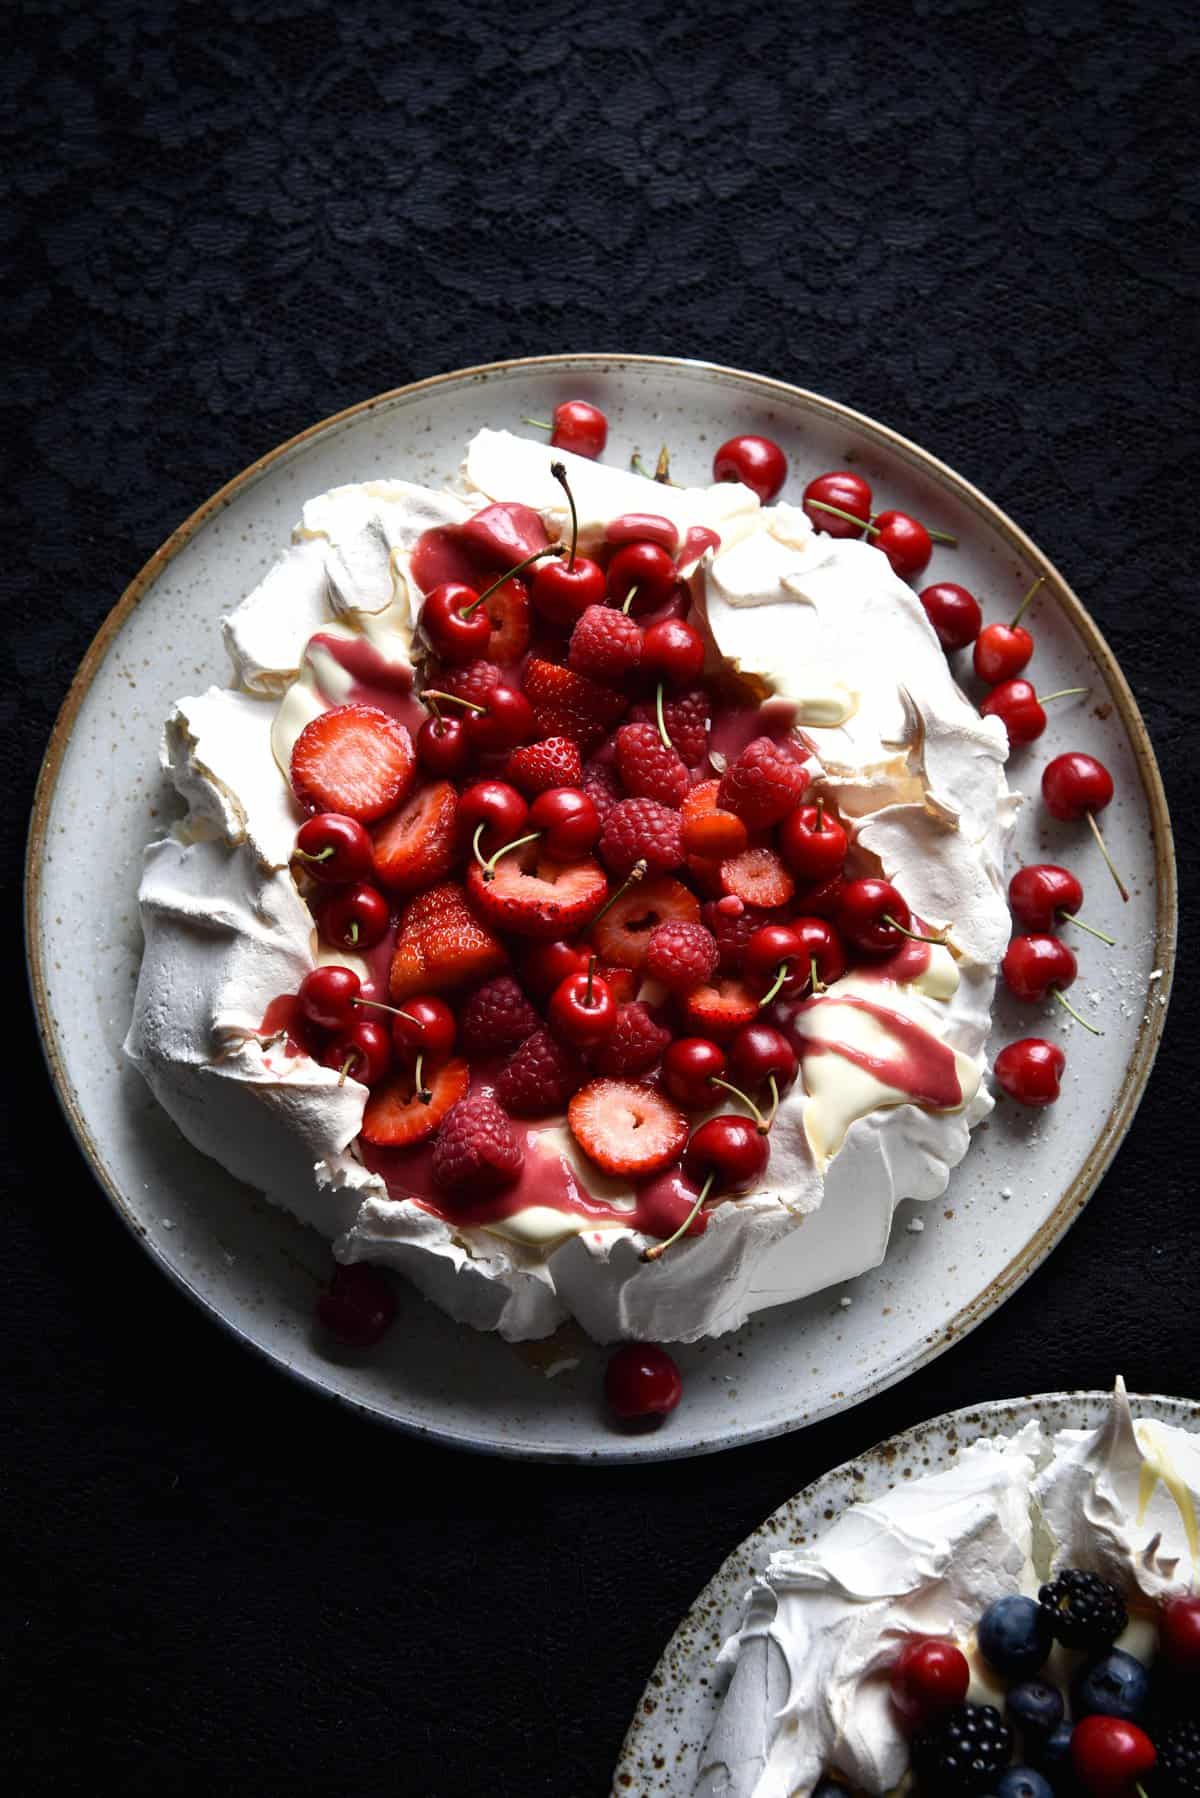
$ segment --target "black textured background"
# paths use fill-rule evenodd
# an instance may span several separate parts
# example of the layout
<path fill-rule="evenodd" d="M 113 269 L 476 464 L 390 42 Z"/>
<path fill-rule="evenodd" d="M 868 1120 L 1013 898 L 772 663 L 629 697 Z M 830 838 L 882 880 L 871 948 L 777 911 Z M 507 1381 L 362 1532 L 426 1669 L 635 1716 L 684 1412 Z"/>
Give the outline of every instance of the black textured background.
<path fill-rule="evenodd" d="M 977 481 L 1029 530 L 1081 591 L 1120 654 L 1155 739 L 1173 807 L 1186 900 L 1196 835 L 1196 191 L 1187 192 L 1200 39 L 1188 4 L 965 0 L 796 8 L 537 1 L 530 6 L 255 3 L 143 5 L 104 1 L 10 9 L 0 59 L 0 250 L 10 363 L 2 386 L 5 866 L 15 872 L 37 761 L 76 664 L 113 599 L 177 521 L 251 458 L 332 409 L 414 377 L 493 358 L 571 348 L 683 353 L 795 378 L 896 425 Z M 1200 1225 L 1193 1172 L 1195 940 L 1185 927 L 1171 1026 L 1155 1080 L 1110 1177 L 1066 1242 L 1000 1314 L 903 1387 L 807 1433 L 700 1462 L 603 1472 L 495 1464 L 421 1447 L 338 1414 L 233 1346 L 155 1273 L 88 1180 L 22 1031 L 11 1031 L 9 1089 L 23 1095 L 8 1154 L 2 1335 L 3 1509 L 16 1546 L 0 1585 L 8 1698 L 0 1745 L 12 1792 L 411 1793 L 599 1798 L 645 1676 L 678 1617 L 728 1549 L 774 1505 L 826 1467 L 922 1416 L 989 1396 L 1108 1381 L 1196 1393 Z M 9 991 L 22 1007 L 14 910 Z"/>

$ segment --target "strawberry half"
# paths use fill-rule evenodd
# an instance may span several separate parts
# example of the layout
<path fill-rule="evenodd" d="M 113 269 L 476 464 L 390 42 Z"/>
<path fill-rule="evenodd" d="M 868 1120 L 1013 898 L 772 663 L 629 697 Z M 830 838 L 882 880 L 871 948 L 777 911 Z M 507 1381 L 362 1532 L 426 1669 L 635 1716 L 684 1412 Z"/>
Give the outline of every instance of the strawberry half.
<path fill-rule="evenodd" d="M 524 655 L 529 646 L 531 626 L 531 610 L 528 587 L 521 578 L 513 578 L 496 589 L 483 603 L 483 609 L 487 615 L 492 628 L 486 651 L 486 660 L 504 666 L 518 662 Z"/>
<path fill-rule="evenodd" d="M 442 781 L 419 789 L 401 810 L 375 827 L 372 833 L 374 866 L 378 879 L 393 892 L 413 893 L 445 879 L 455 863 L 457 848 L 456 840 L 457 792 L 452 782 Z"/>
<path fill-rule="evenodd" d="M 298 802 L 312 812 L 330 811 L 348 815 L 363 823 L 378 820 L 400 804 L 412 783 L 415 767 L 415 755 L 408 729 L 383 712 L 367 705 L 351 704 L 327 710 L 305 726 L 295 741 L 290 762 L 290 781 Z"/>
<path fill-rule="evenodd" d="M 749 840 L 746 826 L 737 815 L 719 807 L 717 797 L 721 782 L 714 779 L 698 784 L 687 793 L 681 807 L 683 842 L 688 855 L 708 860 L 730 858 L 740 854 L 747 848 Z"/>
<path fill-rule="evenodd" d="M 666 876 L 642 881 L 620 897 L 594 926 L 592 936 L 604 962 L 638 971 L 644 966 L 649 935 L 659 924 L 674 919 L 695 923 L 700 922 L 700 905 L 694 894 L 679 881 Z"/>
<path fill-rule="evenodd" d="M 467 888 L 473 907 L 489 926 L 540 941 L 571 937 L 584 927 L 604 900 L 608 890 L 607 878 L 597 863 L 589 859 L 563 864 L 537 853 L 536 844 L 503 857 L 495 866 L 494 879 L 485 880 L 483 867 L 473 864 L 468 874 Z"/>
<path fill-rule="evenodd" d="M 681 1034 L 703 1036 L 719 1042 L 728 1041 L 739 1029 L 755 1020 L 759 1016 L 758 997 L 741 979 L 722 976 L 711 983 L 694 988 L 682 999 L 681 1008 L 684 1028 Z"/>
<path fill-rule="evenodd" d="M 651 1087 L 630 1081 L 603 1078 L 594 1080 L 572 1096 L 568 1108 L 568 1124 L 583 1151 L 602 1170 L 614 1176 L 635 1180 L 669 1166 L 681 1152 L 689 1133 L 687 1120 L 673 1104 Z"/>
<path fill-rule="evenodd" d="M 793 896 L 795 889 L 794 879 L 779 856 L 770 848 L 761 847 L 750 849 L 720 863 L 721 883 L 726 893 L 735 895 L 748 905 L 772 908 L 786 904 Z"/>
<path fill-rule="evenodd" d="M 585 756 L 600 745 L 624 714 L 627 702 L 621 694 L 567 668 L 533 656 L 527 663 L 523 678 L 523 689 L 533 711 L 536 725 L 540 736 L 567 736 L 577 743 Z"/>
<path fill-rule="evenodd" d="M 393 1002 L 399 1003 L 408 995 L 424 990 L 443 991 L 483 981 L 506 965 L 504 951 L 491 932 L 481 924 L 468 905 L 462 886 L 449 882 L 431 888 L 410 900 L 403 911 L 389 975 L 389 991 Z"/>
<path fill-rule="evenodd" d="M 556 787 L 576 788 L 580 786 L 582 771 L 578 744 L 566 737 L 556 737 L 518 747 L 510 753 L 506 769 L 506 779 L 524 795 L 531 797 Z"/>
<path fill-rule="evenodd" d="M 411 1069 L 396 1070 L 372 1090 L 364 1111 L 361 1134 L 366 1141 L 378 1147 L 397 1148 L 413 1146 L 431 1138 L 451 1108 L 467 1095 L 471 1071 L 466 1060 L 456 1059 L 447 1062 L 434 1072 L 423 1072 L 431 1098 L 424 1102 L 417 1094 Z"/>

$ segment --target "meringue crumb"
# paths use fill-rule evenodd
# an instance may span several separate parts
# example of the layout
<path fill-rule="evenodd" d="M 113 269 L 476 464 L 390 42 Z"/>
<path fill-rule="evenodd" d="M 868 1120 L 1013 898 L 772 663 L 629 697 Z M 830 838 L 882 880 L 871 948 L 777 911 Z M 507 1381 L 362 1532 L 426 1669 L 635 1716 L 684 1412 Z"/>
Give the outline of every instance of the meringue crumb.
<path fill-rule="evenodd" d="M 924 1220 L 918 1217 L 913 1217 L 908 1222 L 906 1226 L 907 1232 L 911 1234 L 919 1234 L 924 1232 L 925 1228 L 925 1224 Z"/>
<path fill-rule="evenodd" d="M 854 1302 L 852 1298 L 848 1296 L 844 1296 L 839 1299 L 839 1307 L 844 1310 L 849 1309 Z"/>
<path fill-rule="evenodd" d="M 1148 976 L 1148 983 L 1152 984 L 1162 979 L 1164 970 L 1160 967 L 1151 971 Z"/>
<path fill-rule="evenodd" d="M 1012 1188 L 1007 1186 L 1000 1189 L 1000 1196 L 1002 1200 L 1009 1200 L 1012 1196 Z"/>
<path fill-rule="evenodd" d="M 176 1227 L 173 1219 L 162 1217 L 159 1221 L 162 1228 L 169 1231 Z"/>
<path fill-rule="evenodd" d="M 575 1370 L 580 1365 L 579 1356 L 561 1358 L 549 1364 L 543 1369 L 544 1377 L 548 1379 L 552 1379 L 563 1373 Z"/>
<path fill-rule="evenodd" d="M 1092 990 L 1087 995 L 1089 1004 L 1094 1008 L 1100 1008 L 1104 1001 L 1104 994 L 1097 990 Z"/>

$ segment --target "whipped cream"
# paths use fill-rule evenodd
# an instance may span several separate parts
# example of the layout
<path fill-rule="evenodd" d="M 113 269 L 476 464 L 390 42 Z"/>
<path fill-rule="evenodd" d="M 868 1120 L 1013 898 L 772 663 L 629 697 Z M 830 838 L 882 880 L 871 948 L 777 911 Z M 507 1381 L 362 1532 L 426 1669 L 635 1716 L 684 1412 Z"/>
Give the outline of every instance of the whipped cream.
<path fill-rule="evenodd" d="M 731 1675 L 697 1772 L 695 1798 L 799 1798 L 835 1769 L 866 1794 L 886 1794 L 902 1782 L 908 1766 L 907 1741 L 889 1700 L 889 1668 L 908 1634 L 953 1638 L 972 1664 L 972 1700 L 994 1702 L 995 1688 L 977 1653 L 975 1625 L 990 1602 L 1011 1592 L 1034 1595 L 1042 1581 L 1065 1565 L 1095 1571 L 1119 1585 L 1133 1613 L 1147 1601 L 1200 1589 L 1196 1536 L 1200 1489 L 1200 1437 L 1173 1425 L 1132 1419 L 1123 1382 L 1118 1380 L 1105 1422 L 1094 1431 L 1062 1430 L 1047 1439 L 1036 1420 L 1011 1437 L 986 1438 L 963 1450 L 945 1471 L 900 1484 L 880 1499 L 852 1506 L 809 1547 L 777 1551 L 744 1600 L 744 1619 L 718 1658 Z M 1135 1615 L 1142 1650 L 1153 1635 Z"/>
<path fill-rule="evenodd" d="M 898 1201 L 937 1197 L 992 1103 L 982 1079 L 996 969 L 1009 933 L 1001 870 L 1014 807 L 1003 780 L 1003 727 L 979 717 L 955 687 L 925 613 L 877 550 L 814 535 L 801 510 L 763 507 L 746 487 L 672 488 L 499 432 L 481 431 L 468 446 L 459 494 L 383 480 L 338 488 L 307 503 L 291 546 L 223 625 L 237 684 L 179 700 L 166 724 L 162 762 L 189 810 L 175 834 L 149 851 L 141 898 L 148 945 L 126 1049 L 193 1143 L 333 1240 L 338 1258 L 393 1265 L 458 1320 L 516 1339 L 546 1335 L 571 1314 L 597 1339 L 691 1340 L 737 1328 L 754 1311 L 806 1295 L 879 1264 Z M 321 959 L 352 960 L 321 951 L 287 865 L 300 814 L 285 778 L 293 743 L 304 725 L 326 708 L 360 698 L 410 722 L 420 596 L 411 561 L 424 533 L 464 525 L 494 501 L 527 506 L 553 536 L 569 526 L 564 495 L 549 466 L 566 465 L 587 549 L 620 514 L 654 513 L 675 525 L 681 553 L 695 539 L 695 616 L 775 716 L 803 731 L 815 786 L 857 822 L 856 854 L 864 871 L 883 870 L 928 925 L 949 926 L 949 948 L 848 977 L 814 1006 L 773 1008 L 800 1051 L 804 1074 L 779 1108 L 768 1171 L 756 1192 L 710 1212 L 707 1229 L 653 1264 L 639 1259 L 647 1238 L 620 1219 L 635 1195 L 588 1164 L 563 1127 L 526 1130 L 527 1167 L 605 1202 L 606 1218 L 539 1202 L 534 1178 L 528 1204 L 486 1226 L 449 1222 L 370 1171 L 355 1144 L 366 1093 L 309 1060 L 254 1038 L 268 1007 Z M 905 1085 L 864 1072 L 853 1057 L 896 1058 L 907 1041 L 938 1061 L 937 1099 L 915 1104 Z M 366 962 L 354 963 L 369 996 L 381 996 Z M 226 927 L 202 928 L 203 903 Z"/>

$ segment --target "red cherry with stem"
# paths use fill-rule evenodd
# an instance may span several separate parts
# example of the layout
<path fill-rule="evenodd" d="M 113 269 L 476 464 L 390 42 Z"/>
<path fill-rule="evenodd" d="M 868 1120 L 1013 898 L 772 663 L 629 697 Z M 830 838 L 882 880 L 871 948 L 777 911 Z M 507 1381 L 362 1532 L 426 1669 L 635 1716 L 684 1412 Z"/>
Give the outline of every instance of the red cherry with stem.
<path fill-rule="evenodd" d="M 1014 937 L 1006 950 L 1001 966 L 1006 983 L 1017 997 L 1028 1002 L 1044 1000 L 1048 995 L 1053 997 L 1068 1013 L 1093 1034 L 1100 1035 L 1101 1031 L 1081 1016 L 1066 999 L 1063 990 L 1075 980 L 1078 970 L 1075 956 L 1067 945 L 1051 934 L 1030 934 Z"/>
<path fill-rule="evenodd" d="M 768 1138 L 765 1129 L 749 1119 L 732 1114 L 722 1114 L 703 1123 L 692 1134 L 683 1156 L 683 1173 L 700 1188 L 694 1205 L 673 1235 L 642 1251 L 640 1259 L 646 1262 L 658 1260 L 680 1237 L 686 1234 L 709 1196 L 718 1192 L 734 1194 L 748 1190 L 765 1170 L 769 1156 Z"/>
<path fill-rule="evenodd" d="M 339 965 L 321 965 L 312 970 L 301 980 L 296 994 L 303 1015 L 312 1023 L 323 1029 L 338 1030 L 348 1028 L 354 1020 L 355 1006 L 361 991 L 361 980 L 353 970 Z"/>
<path fill-rule="evenodd" d="M 483 779 L 473 783 L 462 791 L 458 803 L 457 819 L 471 840 L 475 856 L 480 861 L 484 860 L 483 850 L 489 854 L 521 833 L 528 817 L 528 803 L 511 784 L 495 779 Z"/>
<path fill-rule="evenodd" d="M 837 920 L 842 936 L 862 952 L 869 954 L 889 954 L 900 948 L 904 939 L 941 943 L 945 938 L 928 936 L 913 930 L 910 909 L 892 883 L 872 877 L 847 882 L 842 891 Z"/>
<path fill-rule="evenodd" d="M 748 938 L 742 953 L 742 968 L 749 979 L 768 983 L 768 991 L 758 1003 L 765 1005 L 781 993 L 788 995 L 802 989 L 809 977 L 808 965 L 802 959 L 800 938 L 787 924 L 769 924 L 761 927 Z"/>
<path fill-rule="evenodd" d="M 1168 1600 L 1160 1613 L 1159 1626 L 1159 1651 L 1174 1668 L 1195 1674 L 1200 1674 L 1200 1595 L 1181 1595 Z"/>
<path fill-rule="evenodd" d="M 740 482 L 752 490 L 763 505 L 773 500 L 783 487 L 787 474 L 787 462 L 784 453 L 774 441 L 754 434 L 742 434 L 729 439 L 719 447 L 713 458 L 713 475 L 716 482 Z"/>
<path fill-rule="evenodd" d="M 1056 699 L 1086 693 L 1088 689 L 1081 687 L 1063 689 L 1039 697 L 1031 683 L 1023 679 L 1010 679 L 997 685 L 980 705 L 981 714 L 998 716 L 1004 724 L 1011 745 L 1018 745 L 1034 740 L 1044 732 L 1047 721 L 1043 706 Z"/>
<path fill-rule="evenodd" d="M 678 1103 L 688 1109 L 708 1108 L 714 1101 L 712 1081 L 723 1077 L 727 1066 L 726 1054 L 716 1043 L 700 1037 L 687 1037 L 673 1040 L 662 1057 L 663 1082 L 669 1095 Z"/>
<path fill-rule="evenodd" d="M 928 529 L 916 519 L 901 511 L 891 509 L 876 515 L 871 542 L 887 556 L 895 574 L 902 579 L 910 581 L 923 572 L 932 555 L 932 536 Z"/>
<path fill-rule="evenodd" d="M 736 1081 L 743 1086 L 758 1087 L 771 1083 L 773 1106 L 777 1107 L 779 1092 L 794 1082 L 798 1069 L 798 1058 L 787 1038 L 778 1030 L 763 1022 L 754 1022 L 743 1026 L 733 1038 L 729 1053 L 729 1065 Z M 773 1121 L 773 1110 L 768 1122 Z"/>
<path fill-rule="evenodd" d="M 606 598 L 607 585 L 604 571 L 591 559 L 577 555 L 578 525 L 577 510 L 563 463 L 551 463 L 551 474 L 562 487 L 567 498 L 571 517 L 571 536 L 567 560 L 542 563 L 532 579 L 531 597 L 534 607 L 547 622 L 569 630 L 589 606 L 603 604 Z"/>
<path fill-rule="evenodd" d="M 1052 864 L 1034 864 L 1018 869 L 1011 878 L 1008 889 L 1009 906 L 1017 920 L 1027 932 L 1052 932 L 1058 919 L 1074 924 L 1110 946 L 1115 946 L 1115 940 L 1084 921 L 1076 915 L 1083 902 L 1084 894 L 1082 884 L 1068 869 Z"/>
<path fill-rule="evenodd" d="M 414 1068 L 414 1082 L 419 1096 L 428 1103 L 429 1094 L 423 1083 L 424 1068 L 439 1064 L 449 1056 L 456 1039 L 456 1020 L 446 1003 L 435 995 L 416 995 L 405 999 L 403 1008 L 396 1011 L 392 1024 L 393 1043 L 399 1057 Z"/>
<path fill-rule="evenodd" d="M 683 687 L 694 681 L 701 673 L 705 657 L 704 643 L 697 629 L 680 619 L 665 619 L 647 627 L 642 640 L 641 669 L 651 675 L 659 677 L 672 687 Z"/>
<path fill-rule="evenodd" d="M 1076 1775 L 1092 1798 L 1129 1798 L 1137 1783 L 1154 1768 L 1157 1758 L 1156 1750 L 1148 1735 L 1136 1724 L 1114 1716 L 1090 1715 L 1075 1723 L 1070 1742 L 1071 1761 Z"/>
<path fill-rule="evenodd" d="M 537 796 L 530 808 L 528 822 L 534 831 L 544 834 L 546 851 L 556 859 L 567 860 L 584 855 L 593 847 L 600 833 L 601 821 L 596 805 L 589 795 L 580 790 L 565 787 L 549 789 Z"/>
<path fill-rule="evenodd" d="M 373 871 L 372 839 L 362 824 L 355 819 L 335 813 L 320 813 L 306 821 L 297 832 L 293 856 L 310 876 L 319 882 L 340 884 L 364 878 Z"/>
<path fill-rule="evenodd" d="M 1034 649 L 1034 641 L 1030 633 L 1019 623 L 1046 577 L 1039 575 L 1026 593 L 1010 625 L 999 623 L 986 626 L 978 635 L 973 653 L 973 665 L 976 674 L 991 686 L 1019 675 L 1031 659 Z"/>
<path fill-rule="evenodd" d="M 329 1333 L 348 1346 L 363 1348 L 374 1346 L 384 1335 L 395 1319 L 396 1299 L 392 1288 L 378 1271 L 364 1263 L 336 1266 L 329 1285 L 317 1300 L 316 1311 L 319 1321 Z"/>
<path fill-rule="evenodd" d="M 571 400 L 560 403 L 554 410 L 551 423 L 525 417 L 522 422 L 532 427 L 549 431 L 552 446 L 588 459 L 595 459 L 601 455 L 606 445 L 608 428 L 606 416 L 597 407 L 583 400 Z"/>
<path fill-rule="evenodd" d="M 604 1387 L 607 1404 L 617 1418 L 627 1421 L 666 1415 L 678 1405 L 682 1392 L 682 1381 L 677 1365 L 666 1351 L 656 1345 L 628 1343 L 616 1349 L 609 1359 L 605 1374 Z"/>
<path fill-rule="evenodd" d="M 1110 773 L 1098 759 L 1081 752 L 1069 752 L 1051 760 L 1042 774 L 1042 796 L 1048 811 L 1059 821 L 1068 822 L 1086 818 L 1123 901 L 1128 902 L 1129 892 L 1113 862 L 1096 821 L 1095 814 L 1105 809 L 1113 797 L 1114 785 Z"/>
<path fill-rule="evenodd" d="M 840 873 L 823 881 L 810 884 L 796 894 L 795 904 L 805 914 L 828 920 L 836 920 L 846 884 Z"/>
<path fill-rule="evenodd" d="M 952 1642 L 940 1639 L 911 1639 L 901 1650 L 891 1670 L 890 1687 L 892 1702 L 903 1717 L 914 1724 L 923 1722 L 937 1712 L 965 1700 L 970 1680 L 970 1668 L 965 1656 Z"/>
<path fill-rule="evenodd" d="M 377 888 L 365 883 L 356 883 L 337 891 L 321 904 L 316 914 L 319 930 L 324 940 L 336 947 L 360 951 L 369 950 L 382 940 L 390 925 L 390 911 L 387 901 Z"/>
<path fill-rule="evenodd" d="M 472 746 L 463 721 L 457 718 L 446 718 L 437 713 L 426 719 L 418 729 L 415 740 L 415 751 L 424 770 L 432 776 L 442 779 L 456 779 L 464 773 L 472 758 Z"/>
<path fill-rule="evenodd" d="M 802 958 L 809 968 L 812 993 L 817 993 L 841 978 L 846 971 L 847 961 L 845 947 L 836 929 L 825 918 L 817 916 L 797 916 L 790 921 L 790 928 L 800 941 Z"/>
<path fill-rule="evenodd" d="M 479 601 L 481 596 L 477 590 L 461 582 L 445 582 L 432 589 L 425 599 L 420 614 L 421 626 L 433 650 L 443 663 L 454 665 L 486 656 L 491 631 L 491 621 Z"/>
<path fill-rule="evenodd" d="M 572 1046 L 584 1050 L 597 1047 L 613 1034 L 617 1021 L 617 1005 L 606 982 L 595 973 L 596 958 L 592 956 L 586 972 L 569 975 L 552 994 L 547 1010 L 548 1022 L 557 1035 Z"/>
<path fill-rule="evenodd" d="M 816 803 L 799 806 L 784 818 L 779 828 L 779 850 L 789 869 L 803 880 L 809 882 L 823 882 L 841 872 L 848 850 L 848 839 L 845 830 L 826 810 L 824 799 L 819 799 Z"/>
<path fill-rule="evenodd" d="M 373 1019 L 360 1018 L 332 1039 L 319 1057 L 321 1064 L 339 1072 L 341 1085 L 349 1077 L 368 1087 L 375 1085 L 388 1072 L 392 1059 L 392 1038 L 388 1028 Z"/>
<path fill-rule="evenodd" d="M 608 564 L 607 575 L 607 592 L 615 604 L 624 607 L 632 592 L 636 589 L 637 611 L 654 611 L 671 597 L 676 583 L 676 569 L 672 555 L 660 544 L 647 541 L 629 543 L 618 549 Z"/>
<path fill-rule="evenodd" d="M 873 499 L 871 487 L 861 476 L 851 471 L 835 471 L 820 475 L 808 483 L 803 494 L 803 508 L 817 530 L 836 538 L 859 537 L 870 523 Z"/>
<path fill-rule="evenodd" d="M 949 653 L 965 648 L 977 638 L 982 624 L 982 614 L 977 600 L 967 589 L 954 582 L 937 582 L 922 589 L 918 597 L 943 648 Z"/>
<path fill-rule="evenodd" d="M 534 996 L 544 999 L 564 980 L 573 974 L 586 970 L 589 958 L 586 950 L 561 940 L 535 945 L 526 956 L 522 964 L 524 983 Z"/>
<path fill-rule="evenodd" d="M 532 709 L 523 691 L 499 682 L 486 695 L 479 707 L 470 711 L 464 726 L 471 748 L 480 753 L 493 753 L 512 748 L 536 734 Z"/>
<path fill-rule="evenodd" d="M 1043 1039 L 1025 1038 L 1006 1045 L 996 1056 L 993 1070 L 997 1083 L 1008 1096 L 1027 1107 L 1040 1107 L 1053 1103 L 1060 1095 L 1060 1083 L 1066 1060 L 1063 1049 Z"/>

